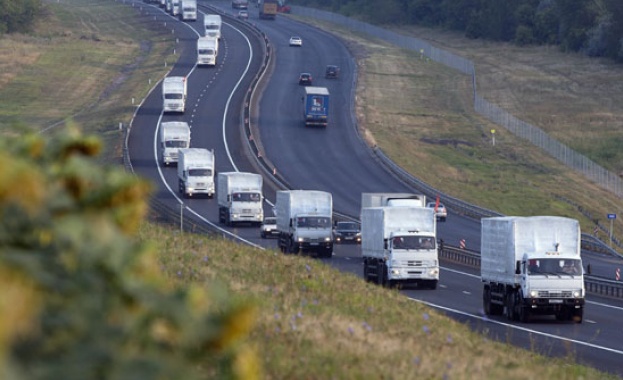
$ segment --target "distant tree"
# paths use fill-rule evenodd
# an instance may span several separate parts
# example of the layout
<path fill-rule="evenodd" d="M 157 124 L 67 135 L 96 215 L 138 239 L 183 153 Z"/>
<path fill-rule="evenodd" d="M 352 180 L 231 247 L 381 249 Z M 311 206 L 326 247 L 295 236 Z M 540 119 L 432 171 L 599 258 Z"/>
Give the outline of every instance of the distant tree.
<path fill-rule="evenodd" d="M 559 29 L 560 17 L 557 9 L 555 0 L 541 0 L 536 8 L 534 20 L 534 29 L 533 33 L 536 43 L 545 44 L 558 44 L 559 38 Z"/>
<path fill-rule="evenodd" d="M 150 184 L 120 169 L 97 166 L 94 158 L 100 150 L 99 139 L 81 136 L 77 129 L 71 128 L 57 136 L 48 138 L 29 134 L 0 139 L 0 299 L 0 379 L 193 379 L 208 378 L 239 379 L 258 378 L 260 373 L 254 353 L 239 342 L 250 330 L 254 310 L 249 304 L 233 300 L 225 292 L 209 291 L 203 286 L 175 287 L 160 271 L 153 244 L 138 241 L 136 233 L 148 208 Z"/>
<path fill-rule="evenodd" d="M 31 30 L 36 20 L 36 18 L 40 13 L 42 5 L 40 0 L 0 0 L 0 34 L 6 33 L 27 32 Z"/>
<path fill-rule="evenodd" d="M 598 13 L 594 2 L 583 0 L 557 0 L 556 5 L 557 11 L 559 18 L 559 40 L 562 51 L 579 51 L 584 47 L 589 35 L 587 32 L 597 24 Z"/>

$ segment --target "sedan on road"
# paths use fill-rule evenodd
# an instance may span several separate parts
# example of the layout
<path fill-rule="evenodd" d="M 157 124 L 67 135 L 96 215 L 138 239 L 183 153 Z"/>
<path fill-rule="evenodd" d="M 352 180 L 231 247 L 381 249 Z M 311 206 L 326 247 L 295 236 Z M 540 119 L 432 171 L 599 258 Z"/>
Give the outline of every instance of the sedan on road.
<path fill-rule="evenodd" d="M 334 243 L 338 244 L 343 243 L 352 243 L 361 244 L 361 233 L 359 224 L 357 222 L 345 221 L 339 221 L 335 223 L 333 230 L 333 235 Z"/>
<path fill-rule="evenodd" d="M 299 85 L 312 85 L 312 75 L 309 73 L 301 73 L 299 76 Z"/>
<path fill-rule="evenodd" d="M 289 46 L 296 46 L 301 47 L 302 45 L 302 38 L 297 36 L 292 36 L 289 41 Z"/>

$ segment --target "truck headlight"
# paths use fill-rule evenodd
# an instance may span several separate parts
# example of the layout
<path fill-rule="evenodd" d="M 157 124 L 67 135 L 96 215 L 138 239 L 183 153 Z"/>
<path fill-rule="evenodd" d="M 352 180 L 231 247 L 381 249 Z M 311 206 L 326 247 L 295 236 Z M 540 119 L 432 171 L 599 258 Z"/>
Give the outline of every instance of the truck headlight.
<path fill-rule="evenodd" d="M 531 298 L 536 298 L 538 295 L 538 291 L 534 290 L 531 290 L 529 294 Z"/>
<path fill-rule="evenodd" d="M 581 290 L 577 290 L 573 292 L 573 297 L 576 298 L 581 298 L 582 296 L 582 292 Z"/>
<path fill-rule="evenodd" d="M 430 275 L 435 276 L 439 274 L 439 270 L 436 268 L 432 269 L 431 269 L 429 273 Z"/>
<path fill-rule="evenodd" d="M 303 237 L 299 237 L 298 236 L 297 241 L 300 243 L 304 242 L 305 239 Z"/>
<path fill-rule="evenodd" d="M 400 270 L 398 269 L 392 269 L 391 273 L 394 275 L 398 275 L 400 274 Z"/>
<path fill-rule="evenodd" d="M 331 237 L 325 237 L 325 242 L 330 242 L 332 240 Z"/>

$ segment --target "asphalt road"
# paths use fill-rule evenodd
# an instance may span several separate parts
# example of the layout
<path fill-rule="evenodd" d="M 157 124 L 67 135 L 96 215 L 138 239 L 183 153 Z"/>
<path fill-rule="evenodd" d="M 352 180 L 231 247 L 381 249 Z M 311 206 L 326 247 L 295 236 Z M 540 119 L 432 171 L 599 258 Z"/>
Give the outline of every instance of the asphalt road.
<path fill-rule="evenodd" d="M 356 65 L 346 46 L 336 37 L 306 25 L 279 16 L 275 21 L 258 20 L 257 11 L 251 6 L 249 22 L 255 24 L 267 35 L 274 53 L 274 70 L 262 93 L 254 113 L 265 153 L 292 188 L 322 190 L 332 192 L 335 211 L 358 217 L 362 192 L 411 192 L 409 188 L 379 165 L 358 135 L 352 111 L 356 76 Z M 181 208 L 186 215 L 192 215 L 212 225 L 219 225 L 216 199 L 180 199 L 177 189 L 176 169 L 162 167 L 157 160 L 157 126 L 160 121 L 179 120 L 190 122 L 192 130 L 191 146 L 215 149 L 217 171 L 258 171 L 247 155 L 244 137 L 241 133 L 241 104 L 245 91 L 261 64 L 263 52 L 262 44 L 238 21 L 225 19 L 218 62 L 216 68 L 195 68 L 195 40 L 203 25 L 201 16 L 195 23 L 181 23 L 168 18 L 178 40 L 179 60 L 169 75 L 187 75 L 189 82 L 189 101 L 184 115 L 162 115 L 159 84 L 139 108 L 133 123 L 129 141 L 129 150 L 133 168 L 140 175 L 151 179 L 159 186 L 155 196 L 173 208 Z M 618 364 L 623 357 L 623 329 L 619 328 L 623 315 L 623 301 L 588 296 L 584 324 L 562 323 L 544 317 L 529 324 L 510 323 L 502 318 L 485 318 L 482 311 L 482 285 L 475 270 L 443 265 L 438 290 L 404 289 L 405 296 L 428 304 L 494 339 L 511 343 L 552 356 L 573 356 L 579 362 L 623 376 L 623 368 Z M 327 129 L 303 127 L 301 96 L 304 91 L 297 81 L 299 73 L 305 71 L 314 74 L 314 85 L 326 86 L 332 95 L 330 121 Z M 451 245 L 458 245 L 459 239 L 466 239 L 468 248 L 477 249 L 480 245 L 480 222 L 449 212 L 448 222 L 438 224 L 438 235 Z M 359 245 L 336 245 L 333 258 L 324 261 L 342 271 L 362 275 Z M 276 248 L 275 239 L 260 239 L 258 228 L 242 226 L 230 228 L 218 227 L 252 244 L 268 248 Z M 613 272 L 613 267 L 621 264 L 621 260 L 599 255 L 584 256 L 595 271 Z M 341 77 L 335 81 L 322 78 L 326 64 L 335 64 L 341 67 Z M 275 188 L 266 184 L 266 212 L 270 214 Z M 289 47 L 288 40 L 294 34 L 303 38 L 303 47 Z M 233 15 L 229 1 L 214 1 L 210 3 Z M 153 8 L 154 14 L 167 18 L 159 9 Z"/>

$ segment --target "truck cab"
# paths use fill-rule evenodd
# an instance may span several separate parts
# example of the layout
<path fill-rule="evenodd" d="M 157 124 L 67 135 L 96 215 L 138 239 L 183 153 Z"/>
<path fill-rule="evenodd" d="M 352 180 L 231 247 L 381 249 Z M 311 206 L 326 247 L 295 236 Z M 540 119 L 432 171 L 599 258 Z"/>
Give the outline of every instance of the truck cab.
<path fill-rule="evenodd" d="M 206 149 L 198 148 L 179 149 L 178 165 L 179 192 L 184 198 L 188 198 L 198 195 L 206 195 L 211 199 L 214 195 L 215 191 L 214 176 L 214 152 Z"/>
<path fill-rule="evenodd" d="M 221 35 L 222 19 L 220 15 L 214 14 L 205 14 L 204 17 L 204 24 L 205 36 L 220 39 Z"/>
<path fill-rule="evenodd" d="M 159 127 L 160 131 L 160 142 L 162 162 L 166 166 L 172 163 L 178 163 L 178 157 L 179 149 L 188 148 L 190 145 L 190 126 L 185 122 L 173 121 L 171 122 L 162 122 Z"/>

